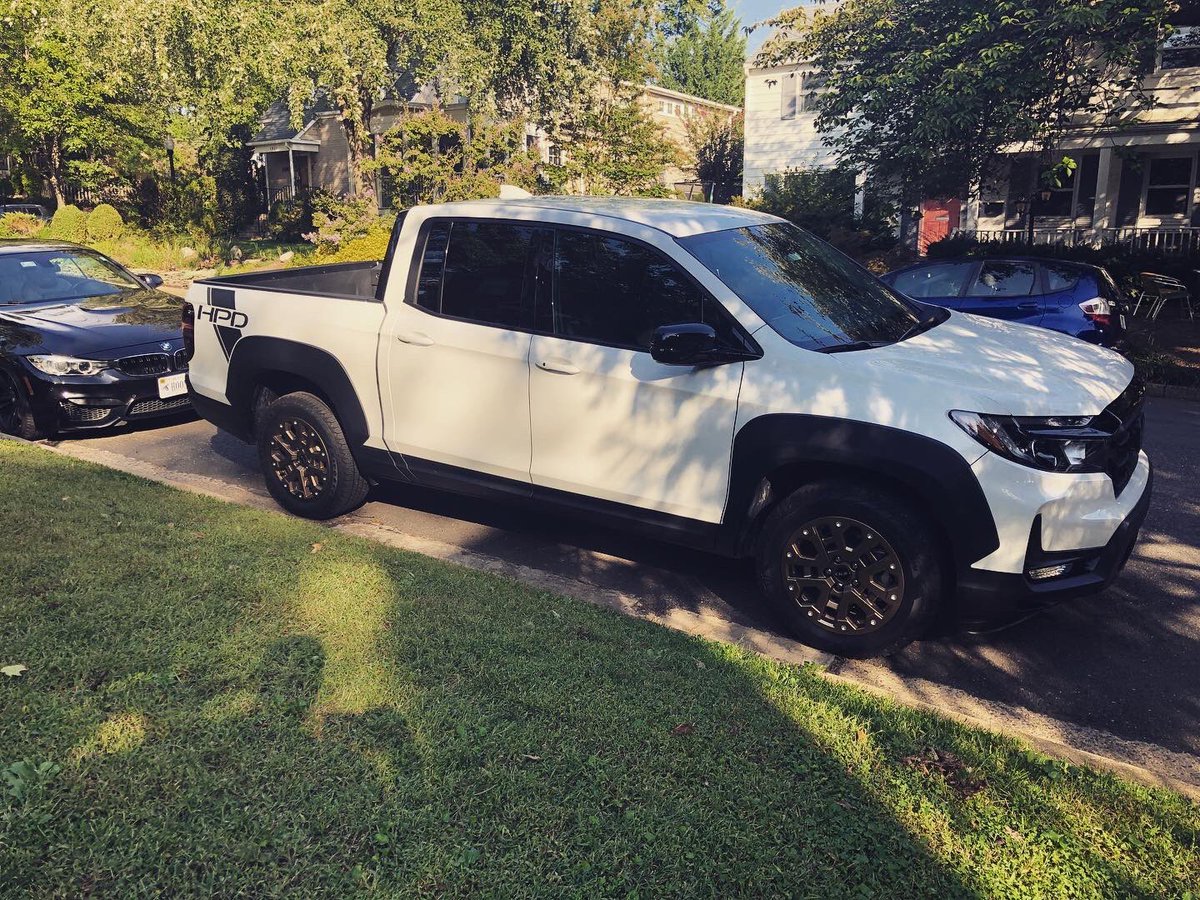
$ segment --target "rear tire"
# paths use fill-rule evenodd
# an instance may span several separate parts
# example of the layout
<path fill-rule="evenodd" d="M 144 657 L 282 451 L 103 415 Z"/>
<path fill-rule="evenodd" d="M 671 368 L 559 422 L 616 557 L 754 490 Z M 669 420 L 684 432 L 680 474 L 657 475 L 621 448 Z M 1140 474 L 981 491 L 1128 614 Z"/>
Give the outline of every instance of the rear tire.
<path fill-rule="evenodd" d="M 945 592 L 942 542 L 923 516 L 900 497 L 850 480 L 833 479 L 805 485 L 779 503 L 768 515 L 758 538 L 756 560 L 760 586 L 803 643 L 844 657 L 863 658 L 895 652 L 925 632 L 941 604 Z"/>
<path fill-rule="evenodd" d="M 259 415 L 256 439 L 260 464 L 268 491 L 281 506 L 296 515 L 313 519 L 333 518 L 357 508 L 366 497 L 370 486 L 360 473 L 336 416 L 321 399 L 310 393 L 298 392 L 284 395 L 263 409 Z"/>
<path fill-rule="evenodd" d="M 31 441 L 40 439 L 47 436 L 38 426 L 33 414 L 28 395 L 18 379 L 8 372 L 0 370 L 0 432 L 10 434 Z"/>

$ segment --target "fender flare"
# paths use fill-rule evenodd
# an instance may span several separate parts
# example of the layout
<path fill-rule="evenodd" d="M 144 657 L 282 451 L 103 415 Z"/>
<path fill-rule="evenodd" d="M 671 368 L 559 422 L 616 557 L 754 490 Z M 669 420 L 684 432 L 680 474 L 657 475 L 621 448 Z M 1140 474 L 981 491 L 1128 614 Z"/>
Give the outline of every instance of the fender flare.
<path fill-rule="evenodd" d="M 991 509 L 969 462 L 951 447 L 929 437 L 885 425 L 803 414 L 771 414 L 752 419 L 735 436 L 732 459 L 730 490 L 722 525 L 721 543 L 744 552 L 758 522 L 754 505 L 763 479 L 783 467 L 811 464 L 819 472 L 838 467 L 872 473 L 876 480 L 896 484 L 901 490 L 919 498 L 949 542 L 956 570 L 962 571 L 999 547 L 999 538 Z"/>
<path fill-rule="evenodd" d="M 232 349 L 227 374 L 227 398 L 243 418 L 248 432 L 253 403 L 253 389 L 265 373 L 291 375 L 316 385 L 332 407 L 352 449 L 362 447 L 368 436 L 368 425 L 361 402 L 345 369 L 335 357 L 323 349 L 297 341 L 267 336 L 245 336 L 236 341 Z"/>

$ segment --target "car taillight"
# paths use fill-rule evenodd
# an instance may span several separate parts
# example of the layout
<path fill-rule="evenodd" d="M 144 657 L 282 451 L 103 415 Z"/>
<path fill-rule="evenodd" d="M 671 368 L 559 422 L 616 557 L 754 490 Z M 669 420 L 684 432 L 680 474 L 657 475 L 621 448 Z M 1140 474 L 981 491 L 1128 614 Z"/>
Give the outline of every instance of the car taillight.
<path fill-rule="evenodd" d="M 1096 297 L 1079 304 L 1080 309 L 1089 320 L 1101 326 L 1106 326 L 1110 325 L 1113 312 L 1112 304 L 1107 299 Z"/>
<path fill-rule="evenodd" d="M 184 347 L 184 354 L 187 361 L 190 362 L 194 354 L 195 345 L 194 338 L 194 308 L 191 303 L 185 302 L 182 308 L 182 331 Z"/>

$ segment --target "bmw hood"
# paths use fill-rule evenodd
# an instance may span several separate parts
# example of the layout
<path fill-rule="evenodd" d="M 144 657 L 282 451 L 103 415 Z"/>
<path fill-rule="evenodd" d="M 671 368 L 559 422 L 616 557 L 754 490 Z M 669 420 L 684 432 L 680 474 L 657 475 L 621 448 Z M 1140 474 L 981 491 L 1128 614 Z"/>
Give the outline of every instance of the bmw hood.
<path fill-rule="evenodd" d="M 52 353 L 89 358 L 105 358 L 147 344 L 181 340 L 181 299 L 162 292 L 150 290 L 132 290 L 80 300 L 0 306 L 0 346 L 22 353 Z"/>
<path fill-rule="evenodd" d="M 887 380 L 916 378 L 930 381 L 930 394 L 948 395 L 955 407 L 980 412 L 1023 416 L 1094 415 L 1101 412 L 1128 387 L 1134 373 L 1132 364 L 1117 353 L 1050 330 L 954 312 L 944 323 L 914 338 L 862 354 L 877 376 Z"/>

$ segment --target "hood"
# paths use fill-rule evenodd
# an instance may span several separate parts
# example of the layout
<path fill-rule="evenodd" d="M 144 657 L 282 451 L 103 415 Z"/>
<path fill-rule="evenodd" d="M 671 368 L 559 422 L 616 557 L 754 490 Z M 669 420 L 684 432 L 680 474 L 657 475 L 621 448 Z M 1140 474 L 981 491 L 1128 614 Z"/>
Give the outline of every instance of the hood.
<path fill-rule="evenodd" d="M 181 299 L 162 292 L 150 290 L 131 290 L 77 301 L 21 304 L 0 306 L 0 347 L 24 354 L 42 352 L 92 358 L 102 358 L 120 355 L 121 351 L 154 342 L 181 341 Z"/>
<path fill-rule="evenodd" d="M 956 408 L 977 412 L 1025 416 L 1100 414 L 1129 384 L 1134 374 L 1133 366 L 1119 354 L 1051 330 L 953 312 L 945 322 L 923 334 L 906 341 L 862 353 L 880 378 L 928 379 L 931 390 L 949 398 Z"/>

